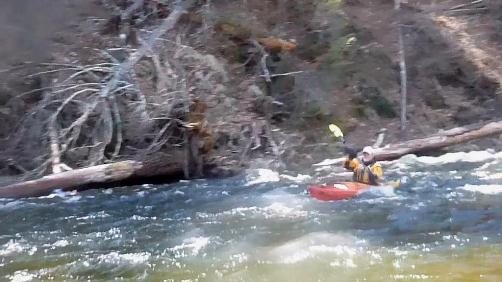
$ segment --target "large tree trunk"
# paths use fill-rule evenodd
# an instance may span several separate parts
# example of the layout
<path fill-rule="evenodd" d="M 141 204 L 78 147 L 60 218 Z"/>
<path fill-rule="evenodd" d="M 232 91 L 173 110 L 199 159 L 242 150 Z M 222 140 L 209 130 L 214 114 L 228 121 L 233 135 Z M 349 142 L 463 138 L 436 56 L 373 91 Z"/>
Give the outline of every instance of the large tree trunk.
<path fill-rule="evenodd" d="M 404 155 L 409 154 L 433 150 L 474 140 L 495 135 L 502 134 L 502 121 L 494 122 L 481 126 L 472 126 L 456 128 L 442 132 L 432 136 L 420 139 L 411 140 L 399 143 L 389 145 L 384 148 L 379 148 L 375 150 L 375 157 L 379 160 L 389 160 L 396 159 Z"/>
<path fill-rule="evenodd" d="M 78 190 L 82 190 L 95 187 L 108 187 L 111 185 L 117 185 L 133 183 L 140 183 L 140 181 L 153 177 L 162 177 L 165 182 L 176 180 L 183 178 L 183 169 L 182 165 L 165 159 L 157 158 L 145 162 L 133 161 L 125 161 L 100 165 L 58 173 L 50 175 L 37 179 L 10 185 L 0 188 L 0 198 L 12 198 L 35 197 L 50 194 L 53 190 L 60 189 L 64 191 Z"/>
<path fill-rule="evenodd" d="M 435 150 L 454 145 L 468 142 L 474 140 L 502 134 L 502 121 L 498 121 L 496 122 L 492 122 L 485 125 L 472 125 L 463 127 L 459 127 L 444 131 L 438 133 L 429 137 L 419 139 L 415 139 L 398 143 L 389 144 L 382 148 L 375 148 L 375 158 L 380 161 L 385 161 L 397 159 L 407 154 L 422 153 L 429 153 Z M 346 160 L 346 156 L 340 158 L 327 160 L 313 165 L 315 166 L 323 166 L 339 164 Z M 358 151 L 362 151 L 362 148 L 352 148 Z"/>
<path fill-rule="evenodd" d="M 407 100 L 407 75 L 405 54 L 402 23 L 401 20 L 402 17 L 400 13 L 401 0 L 394 0 L 395 4 L 395 12 L 396 10 L 398 20 L 397 21 L 398 41 L 399 55 L 400 77 L 400 93 L 401 97 L 400 101 L 401 109 L 400 116 L 401 126 L 401 130 L 406 130 Z"/>

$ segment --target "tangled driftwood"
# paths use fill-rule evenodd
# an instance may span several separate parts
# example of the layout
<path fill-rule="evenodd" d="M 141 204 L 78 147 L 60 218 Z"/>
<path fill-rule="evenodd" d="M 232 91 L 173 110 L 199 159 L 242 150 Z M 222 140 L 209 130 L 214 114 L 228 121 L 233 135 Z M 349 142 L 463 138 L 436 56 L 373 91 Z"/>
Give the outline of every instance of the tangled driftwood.
<path fill-rule="evenodd" d="M 17 198 L 22 197 L 37 196 L 47 194 L 56 189 L 69 190 L 78 189 L 87 185 L 96 184 L 104 184 L 137 179 L 159 176 L 167 178 L 183 174 L 183 169 L 182 165 L 174 165 L 164 158 L 158 158 L 154 161 L 147 162 L 127 161 L 96 166 L 50 175 L 39 179 L 16 184 L 0 188 L 0 197 Z M 405 142 L 388 145 L 384 148 L 377 148 L 375 154 L 377 159 L 382 160 L 389 160 L 396 159 L 407 154 L 431 150 L 462 143 L 485 137 L 502 134 L 502 121 L 499 121 L 480 126 L 461 127 L 448 130 L 426 138 L 411 140 Z"/>

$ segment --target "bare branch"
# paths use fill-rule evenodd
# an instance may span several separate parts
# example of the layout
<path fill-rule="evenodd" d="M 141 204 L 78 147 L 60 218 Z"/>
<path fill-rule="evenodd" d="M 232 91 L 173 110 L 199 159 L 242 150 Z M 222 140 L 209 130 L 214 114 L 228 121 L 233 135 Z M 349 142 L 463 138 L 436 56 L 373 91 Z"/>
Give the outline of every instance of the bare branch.
<path fill-rule="evenodd" d="M 126 20 L 127 18 L 144 4 L 144 0 L 135 0 L 133 4 L 131 5 L 125 10 L 121 13 L 121 18 L 122 20 Z"/>
<path fill-rule="evenodd" d="M 461 4 L 453 7 L 449 9 L 450 11 L 453 10 L 457 10 L 461 9 L 475 5 L 480 4 L 485 4 L 483 3 L 484 1 L 482 0 L 477 0 L 469 3 Z"/>
<path fill-rule="evenodd" d="M 168 137 L 164 138 L 162 138 L 162 137 L 170 126 L 172 125 L 172 120 L 171 120 L 167 123 L 166 123 L 156 136 L 153 141 L 152 143 L 146 150 L 147 153 L 152 153 L 160 149 L 160 147 L 164 145 L 168 140 Z"/>
<path fill-rule="evenodd" d="M 268 78 L 269 77 L 270 78 L 283 76 L 287 76 L 297 74 L 303 73 L 305 71 L 296 71 L 292 72 L 277 74 L 269 74 Z M 266 77 L 266 75 L 259 75 L 262 77 Z"/>
<path fill-rule="evenodd" d="M 122 142 L 122 121 L 118 107 L 117 103 L 116 98 L 112 96 L 111 101 L 112 99 L 112 109 L 113 117 L 116 127 L 116 131 L 115 129 L 116 135 L 116 141 L 114 151 L 112 155 L 112 159 L 117 158 L 119 154 L 121 148 Z"/>
<path fill-rule="evenodd" d="M 98 90 L 94 89 L 87 88 L 76 92 L 74 93 L 64 101 L 56 111 L 56 112 L 52 114 L 51 118 L 53 121 L 51 122 L 55 122 L 56 119 L 59 114 L 68 103 L 72 101 L 75 97 L 86 92 L 98 92 Z"/>
<path fill-rule="evenodd" d="M 164 33 L 173 28 L 187 8 L 191 7 L 195 1 L 193 0 L 184 0 L 182 4 L 178 3 L 182 1 L 177 1 L 178 4 L 176 6 L 169 16 L 163 22 L 158 28 L 154 30 L 147 41 L 134 53 L 124 62 L 117 67 L 112 78 L 103 88 L 101 92 L 101 97 L 107 97 L 111 91 L 115 89 L 119 81 L 125 74 L 130 72 L 134 65 L 150 51 L 158 38 L 164 34 Z"/>
<path fill-rule="evenodd" d="M 263 74 L 262 76 L 264 77 L 267 83 L 271 83 L 271 79 L 270 72 L 268 69 L 266 60 L 269 55 L 268 54 L 265 50 L 263 46 L 258 42 L 256 40 L 252 40 L 251 43 L 259 50 L 262 55 L 261 61 L 260 59 Z"/>
<path fill-rule="evenodd" d="M 485 12 L 489 11 L 489 9 L 485 7 L 479 7 L 481 8 L 464 9 L 460 9 L 445 11 L 449 14 L 460 13 L 471 13 L 473 14 L 478 13 Z"/>
<path fill-rule="evenodd" d="M 52 173 L 58 173 L 62 172 L 62 170 L 60 166 L 60 158 L 61 154 L 60 152 L 60 148 L 57 131 L 55 127 L 55 123 L 54 122 L 50 122 L 48 127 L 50 142 L 51 155 L 52 169 Z"/>

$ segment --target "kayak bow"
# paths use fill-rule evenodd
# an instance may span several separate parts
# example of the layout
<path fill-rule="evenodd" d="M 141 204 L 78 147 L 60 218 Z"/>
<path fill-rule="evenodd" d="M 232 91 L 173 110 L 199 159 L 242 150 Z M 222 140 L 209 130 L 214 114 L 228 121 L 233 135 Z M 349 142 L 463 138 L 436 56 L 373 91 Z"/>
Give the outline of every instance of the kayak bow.
<path fill-rule="evenodd" d="M 367 191 L 372 189 L 385 188 L 389 188 L 393 189 L 398 188 L 401 184 L 401 180 L 397 180 L 395 181 L 391 181 L 381 186 L 373 186 L 366 184 L 355 182 L 340 182 L 332 184 L 322 185 L 310 185 L 308 189 L 311 196 L 319 200 L 324 201 L 332 201 L 350 199 L 359 195 Z"/>
<path fill-rule="evenodd" d="M 342 182 L 338 183 L 331 184 L 325 185 L 311 185 L 308 189 L 311 196 L 319 200 L 324 201 L 331 201 L 349 199 L 354 197 L 366 191 L 372 187 L 372 186 L 366 184 L 355 182 Z"/>

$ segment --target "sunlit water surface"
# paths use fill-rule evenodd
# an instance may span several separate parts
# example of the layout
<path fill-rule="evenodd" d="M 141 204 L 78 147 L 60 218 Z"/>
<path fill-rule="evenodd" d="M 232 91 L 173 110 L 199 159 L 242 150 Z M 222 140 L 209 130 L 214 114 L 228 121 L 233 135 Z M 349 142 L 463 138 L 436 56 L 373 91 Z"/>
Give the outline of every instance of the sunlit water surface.
<path fill-rule="evenodd" d="M 183 182 L 171 185 L 147 186 L 87 191 L 79 194 L 55 193 L 47 197 L 18 200 L 0 200 L 0 281 L 44 281 L 48 280 L 93 281 L 123 280 L 136 281 L 459 281 L 502 281 L 502 153 L 477 152 L 450 154 L 435 158 L 407 156 L 399 161 L 384 164 L 389 179 L 407 175 L 409 180 L 394 193 L 386 191 L 364 194 L 355 199 L 335 202 L 319 202 L 306 193 L 308 177 L 288 177 L 269 170 L 259 170 L 230 179 Z"/>

